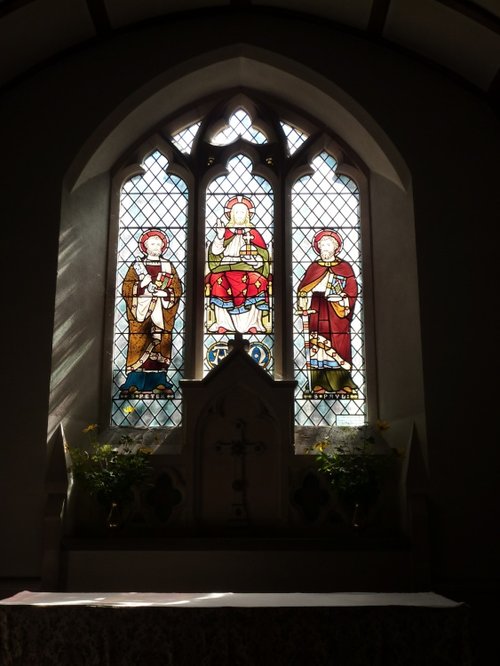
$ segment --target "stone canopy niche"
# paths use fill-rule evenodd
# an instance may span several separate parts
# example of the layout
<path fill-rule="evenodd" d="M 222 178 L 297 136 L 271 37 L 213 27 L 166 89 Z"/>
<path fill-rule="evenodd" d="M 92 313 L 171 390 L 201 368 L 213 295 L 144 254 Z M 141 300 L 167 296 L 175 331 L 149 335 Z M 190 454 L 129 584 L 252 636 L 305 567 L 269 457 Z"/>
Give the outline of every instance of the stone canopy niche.
<path fill-rule="evenodd" d="M 295 381 L 275 381 L 246 353 L 243 340 L 238 339 L 233 342 L 233 351 L 203 380 L 183 380 L 184 408 L 184 443 L 182 455 L 186 477 L 186 489 L 187 513 L 202 533 L 239 534 L 272 532 L 288 523 L 289 489 L 288 471 L 290 459 L 293 455 L 293 397 Z"/>

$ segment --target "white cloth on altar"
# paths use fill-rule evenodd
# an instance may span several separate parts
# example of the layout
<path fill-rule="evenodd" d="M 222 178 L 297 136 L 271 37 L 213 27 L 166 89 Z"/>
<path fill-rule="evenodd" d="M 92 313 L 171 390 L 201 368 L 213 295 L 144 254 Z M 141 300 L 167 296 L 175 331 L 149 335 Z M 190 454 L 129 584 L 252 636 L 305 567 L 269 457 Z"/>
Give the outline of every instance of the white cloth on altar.
<path fill-rule="evenodd" d="M 62 606 L 67 605 L 125 607 L 149 606 L 158 607 L 168 606 L 199 607 L 352 607 L 375 606 L 411 606 L 418 607 L 451 608 L 462 604 L 432 592 L 406 593 L 368 593 L 362 592 L 340 593 L 240 593 L 224 592 L 202 593 L 186 593 L 94 592 L 39 592 L 23 591 L 0 601 L 0 605 Z"/>

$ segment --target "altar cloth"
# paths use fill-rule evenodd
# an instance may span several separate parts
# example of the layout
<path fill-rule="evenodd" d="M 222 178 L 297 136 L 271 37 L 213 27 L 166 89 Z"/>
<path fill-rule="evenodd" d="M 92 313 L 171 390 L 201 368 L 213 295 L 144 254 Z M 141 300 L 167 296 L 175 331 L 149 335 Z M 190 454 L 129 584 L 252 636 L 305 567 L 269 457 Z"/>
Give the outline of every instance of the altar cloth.
<path fill-rule="evenodd" d="M 430 592 L 412 594 L 384 593 L 233 593 L 229 592 L 173 593 L 32 592 L 24 591 L 0 601 L 0 666 L 363 666 L 471 666 L 469 638 L 468 606 Z"/>
<path fill-rule="evenodd" d="M 432 592 L 410 593 L 365 593 L 361 592 L 345 593 L 235 593 L 231 592 L 193 593 L 149 593 L 131 592 L 113 593 L 97 592 L 93 593 L 45 592 L 23 591 L 13 596 L 0 601 L 0 605 L 64 606 L 77 605 L 123 607 L 157 607 L 182 605 L 189 608 L 210 607 L 306 607 L 393 606 L 407 606 L 445 608 L 457 607 L 460 603 Z"/>

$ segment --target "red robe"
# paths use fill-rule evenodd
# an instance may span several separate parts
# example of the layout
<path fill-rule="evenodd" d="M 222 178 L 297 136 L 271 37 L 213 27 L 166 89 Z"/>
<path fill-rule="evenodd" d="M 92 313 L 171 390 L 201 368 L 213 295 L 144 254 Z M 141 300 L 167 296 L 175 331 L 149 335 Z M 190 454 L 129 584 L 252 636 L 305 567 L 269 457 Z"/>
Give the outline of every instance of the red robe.
<path fill-rule="evenodd" d="M 350 264 L 342 260 L 330 262 L 318 260 L 310 265 L 300 283 L 298 289 L 298 297 L 311 296 L 310 309 L 317 311 L 309 315 L 309 333 L 311 345 L 317 344 L 317 340 L 323 338 L 340 358 L 339 365 L 349 371 L 352 360 L 350 328 L 354 306 L 358 292 L 357 282 Z M 341 284 L 339 288 L 347 299 L 347 303 L 327 300 L 324 292 L 314 292 L 315 288 L 323 279 L 327 271 L 334 279 L 336 275 L 340 280 L 333 280 Z"/>
<path fill-rule="evenodd" d="M 243 260 L 237 263 L 225 263 L 222 255 L 214 255 L 209 252 L 209 266 L 210 272 L 206 278 L 206 283 L 210 286 L 209 291 L 212 303 L 230 309 L 231 313 L 242 312 L 254 305 L 263 310 L 268 310 L 268 292 L 270 267 L 269 262 L 269 254 L 261 234 L 254 228 L 226 228 L 224 236 L 224 248 L 230 243 L 235 234 L 250 234 L 250 245 L 258 249 L 256 257 L 262 258 L 262 267 L 257 270 Z"/>

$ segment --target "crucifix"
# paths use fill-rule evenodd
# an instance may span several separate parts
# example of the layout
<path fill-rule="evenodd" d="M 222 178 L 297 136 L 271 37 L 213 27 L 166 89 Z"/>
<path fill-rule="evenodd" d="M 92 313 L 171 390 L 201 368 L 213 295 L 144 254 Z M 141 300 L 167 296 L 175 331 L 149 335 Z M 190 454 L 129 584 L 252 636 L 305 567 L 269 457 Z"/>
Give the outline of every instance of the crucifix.
<path fill-rule="evenodd" d="M 231 504 L 231 524 L 240 527 L 246 527 L 250 525 L 250 521 L 247 498 L 246 457 L 249 452 L 258 453 L 263 453 L 266 447 L 263 442 L 248 442 L 245 435 L 246 423 L 241 419 L 236 420 L 236 427 L 239 431 L 239 438 L 228 442 L 217 441 L 215 444 L 215 450 L 221 454 L 227 452 L 234 458 L 234 476 L 232 484 L 233 496 L 233 500 Z"/>
<path fill-rule="evenodd" d="M 246 230 L 242 237 L 245 242 L 243 248 L 240 253 L 241 255 L 245 256 L 251 256 L 256 254 L 255 248 L 253 248 L 252 243 L 253 239 L 252 235 L 249 230 Z"/>

